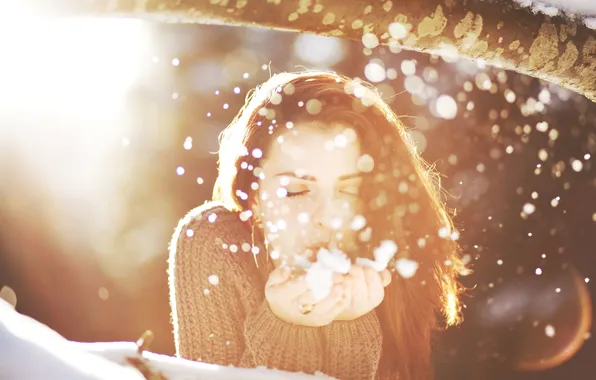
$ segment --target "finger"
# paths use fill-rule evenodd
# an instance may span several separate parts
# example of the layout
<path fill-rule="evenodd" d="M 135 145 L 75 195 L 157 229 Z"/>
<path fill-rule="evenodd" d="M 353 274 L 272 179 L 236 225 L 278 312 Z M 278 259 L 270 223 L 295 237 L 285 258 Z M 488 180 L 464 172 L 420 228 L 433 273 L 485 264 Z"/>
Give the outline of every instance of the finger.
<path fill-rule="evenodd" d="M 335 320 L 340 314 L 345 311 L 347 307 L 348 309 L 350 304 L 346 297 L 342 297 L 334 304 L 331 307 L 327 312 L 326 316 L 327 315 Z"/>
<path fill-rule="evenodd" d="M 283 296 L 291 299 L 295 299 L 301 294 L 308 290 L 308 285 L 305 276 L 301 276 L 292 278 L 291 273 L 287 274 L 288 273 L 276 273 L 273 277 L 268 283 L 265 288 L 266 292 L 274 291 L 279 292 L 283 292 Z"/>
<path fill-rule="evenodd" d="M 332 290 L 328 297 L 327 297 L 316 304 L 316 310 L 318 314 L 327 315 L 332 308 L 334 308 L 337 303 L 341 300 L 347 298 L 347 293 L 345 287 L 341 285 L 335 285 Z"/>
<path fill-rule="evenodd" d="M 365 268 L 359 265 L 352 265 L 349 274 L 346 279 L 349 285 L 352 290 L 353 297 L 359 297 L 360 294 L 364 295 L 368 293 L 366 279 L 364 270 Z"/>
<path fill-rule="evenodd" d="M 382 277 L 380 273 L 375 270 L 371 268 L 364 268 L 363 271 L 364 277 L 368 286 L 369 289 L 372 288 L 382 287 L 383 285 Z"/>
<path fill-rule="evenodd" d="M 308 291 L 309 287 L 307 282 L 305 276 L 301 276 L 296 278 L 291 279 L 285 283 L 280 284 L 273 287 L 275 289 L 279 289 L 283 291 L 286 296 L 290 299 L 295 299 L 302 294 Z"/>
<path fill-rule="evenodd" d="M 362 266 L 358 265 L 352 265 L 349 273 L 352 277 L 357 278 L 363 278 L 364 276 L 364 269 Z"/>
<path fill-rule="evenodd" d="M 353 304 L 354 299 L 355 295 L 354 292 L 353 287 L 349 286 L 344 289 L 343 297 L 344 301 L 346 307 L 351 307 Z"/>
<path fill-rule="evenodd" d="M 355 294 L 363 292 L 363 287 L 365 292 L 366 288 L 365 290 L 366 286 L 364 277 L 360 278 L 355 277 L 351 275 L 349 275 L 345 277 L 343 284 L 345 286 L 345 290 L 349 292 L 351 296 L 355 296 Z"/>
<path fill-rule="evenodd" d="M 290 279 L 291 273 L 291 269 L 288 265 L 283 267 L 279 267 L 273 270 L 270 274 L 267 282 L 266 287 L 270 287 L 281 284 L 286 282 Z"/>
<path fill-rule="evenodd" d="M 301 303 L 302 305 L 307 304 L 316 304 L 316 298 L 312 291 L 312 290 L 307 289 L 307 290 L 299 294 L 294 298 L 299 306 Z"/>
<path fill-rule="evenodd" d="M 362 267 L 356 269 L 353 274 L 348 275 L 344 281 L 346 287 L 349 291 L 350 299 L 350 305 L 363 302 L 369 297 L 369 285 L 364 271 Z"/>
<path fill-rule="evenodd" d="M 376 271 L 371 268 L 365 268 L 365 273 L 366 281 L 368 289 L 368 300 L 375 306 L 381 303 L 384 297 L 384 289 L 382 277 L 380 273 Z"/>
<path fill-rule="evenodd" d="M 368 293 L 369 299 L 371 299 L 380 292 L 383 291 L 383 285 L 382 278 L 379 272 L 371 268 L 364 268 L 364 275 L 366 286 Z"/>
<path fill-rule="evenodd" d="M 383 287 L 387 287 L 391 282 L 392 278 L 391 272 L 388 270 L 386 269 L 381 272 L 381 276 L 383 285 Z"/>
<path fill-rule="evenodd" d="M 335 284 L 339 284 L 344 282 L 344 278 L 345 276 L 339 273 L 335 273 L 333 277 L 333 283 Z"/>

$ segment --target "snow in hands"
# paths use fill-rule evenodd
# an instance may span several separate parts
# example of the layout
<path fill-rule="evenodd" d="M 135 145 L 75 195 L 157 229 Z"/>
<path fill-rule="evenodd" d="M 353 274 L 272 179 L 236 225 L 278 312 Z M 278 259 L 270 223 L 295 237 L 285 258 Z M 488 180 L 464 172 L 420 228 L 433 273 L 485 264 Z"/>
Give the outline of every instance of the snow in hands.
<path fill-rule="evenodd" d="M 349 274 L 352 263 L 345 253 L 338 249 L 334 248 L 329 249 L 321 248 L 317 253 L 316 261 L 312 263 L 308 262 L 300 261 L 301 265 L 305 267 L 306 271 L 306 283 L 317 301 L 324 299 L 330 294 L 333 284 L 333 276 L 336 274 Z M 363 258 L 356 258 L 356 264 L 365 267 L 369 267 L 379 272 L 385 270 L 397 252 L 398 250 L 396 243 L 390 240 L 384 240 L 373 252 L 374 260 Z"/>

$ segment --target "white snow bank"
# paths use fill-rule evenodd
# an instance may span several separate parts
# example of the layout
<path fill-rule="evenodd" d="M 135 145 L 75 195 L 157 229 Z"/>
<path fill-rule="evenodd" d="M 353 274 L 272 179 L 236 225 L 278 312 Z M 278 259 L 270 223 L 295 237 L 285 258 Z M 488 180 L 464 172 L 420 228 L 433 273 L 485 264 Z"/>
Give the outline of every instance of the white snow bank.
<path fill-rule="evenodd" d="M 596 4 L 596 0 L 514 0 L 523 7 L 531 7 L 532 11 L 536 13 L 542 13 L 549 16 L 558 16 L 560 10 L 579 16 L 587 28 L 596 30 Z"/>
<path fill-rule="evenodd" d="M 539 12 L 551 16 L 557 16 L 560 10 L 579 16 L 592 16 L 596 15 L 596 1 L 590 0 L 514 0 L 523 7 L 531 7 L 534 12 Z"/>
<path fill-rule="evenodd" d="M 542 3 L 547 6 L 553 7 L 577 14 L 586 15 L 596 15 L 596 1 L 592 0 L 539 0 L 537 1 L 532 1 L 535 3 Z"/>
<path fill-rule="evenodd" d="M 141 380 L 146 379 L 137 369 L 126 364 L 126 357 L 142 358 L 137 354 L 137 345 L 132 342 L 86 343 L 68 341 L 50 328 L 18 312 L 8 303 L 0 298 L 0 380 L 46 380 L 50 379 L 71 380 Z M 191 361 L 144 351 L 142 357 L 153 371 L 160 371 L 167 379 L 178 380 L 231 380 L 235 379 L 284 380 L 308 380 L 319 379 L 323 377 L 260 368 L 250 369 L 227 367 Z"/>

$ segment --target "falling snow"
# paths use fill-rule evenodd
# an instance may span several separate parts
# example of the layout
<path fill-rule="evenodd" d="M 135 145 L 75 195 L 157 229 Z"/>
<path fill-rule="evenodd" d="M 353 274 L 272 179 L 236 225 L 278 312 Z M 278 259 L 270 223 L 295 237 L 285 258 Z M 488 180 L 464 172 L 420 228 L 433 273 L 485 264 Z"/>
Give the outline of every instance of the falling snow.
<path fill-rule="evenodd" d="M 404 278 L 408 279 L 414 276 L 418 269 L 419 265 L 416 261 L 404 258 L 396 259 L 396 269 L 399 274 Z"/>
<path fill-rule="evenodd" d="M 208 278 L 209 283 L 212 285 L 218 285 L 219 283 L 219 277 L 216 275 L 210 275 Z"/>
<path fill-rule="evenodd" d="M 391 236 L 381 240 L 373 250 L 374 259 L 359 257 L 354 262 L 380 271 L 392 265 L 401 278 L 415 280 L 420 265 L 414 253 L 432 248 L 434 238 L 450 239 L 461 243 L 465 263 L 478 267 L 478 275 L 469 280 L 477 302 L 470 300 L 470 310 L 483 310 L 484 305 L 500 305 L 491 313 L 505 318 L 505 311 L 531 302 L 531 293 L 521 285 L 525 278 L 541 281 L 568 266 L 578 269 L 579 283 L 590 287 L 591 267 L 582 264 L 589 253 L 572 248 L 585 240 L 596 219 L 596 212 L 590 199 L 580 199 L 579 194 L 592 194 L 596 185 L 594 178 L 594 107 L 584 99 L 557 86 L 488 66 L 485 61 L 467 62 L 459 59 L 457 52 L 447 47 L 434 57 L 402 50 L 394 40 L 417 38 L 418 28 L 397 17 L 387 28 L 385 36 L 364 32 L 356 44 L 361 57 L 354 57 L 346 40 L 305 34 L 297 35 L 291 48 L 292 58 L 306 65 L 331 68 L 349 58 L 358 61 L 359 69 L 350 74 L 372 82 L 403 121 L 417 149 L 440 173 L 447 203 L 463 227 L 461 232 L 444 226 L 421 236 L 409 236 L 409 246 L 399 246 L 400 257 L 390 262 L 398 253 L 398 246 Z M 201 95 L 200 85 L 183 73 L 196 63 L 179 51 L 172 52 L 183 59 L 171 55 L 159 58 L 153 54 L 147 59 L 154 66 L 164 66 L 180 75 L 180 88 L 168 88 L 162 97 L 179 107 L 189 103 L 185 123 L 206 129 L 229 123 L 249 89 L 268 76 L 272 67 L 285 67 L 286 61 L 269 51 L 264 62 L 240 45 L 229 54 L 244 57 L 231 63 L 222 58 L 218 66 L 225 80 Z M 187 162 L 178 156 L 162 170 L 178 184 L 188 179 L 195 191 L 209 192 L 214 173 L 197 164 L 196 155 L 213 149 L 195 129 L 190 128 L 171 138 L 171 147 L 190 155 Z M 318 300 L 331 292 L 333 274 L 347 274 L 352 264 L 342 251 L 322 249 L 317 252 L 315 263 L 305 260 L 299 263 L 307 268 L 307 284 Z M 407 174 L 396 168 L 392 191 L 400 197 L 399 214 L 404 220 L 425 210 L 418 199 L 420 190 Z M 262 128 L 298 130 L 292 121 L 282 121 L 275 107 L 296 90 L 292 84 L 271 92 L 270 105 L 257 111 L 263 118 Z M 352 220 L 330 219 L 333 230 L 350 229 L 367 244 L 380 231 L 372 231 L 363 215 L 356 215 Z M 554 17 L 575 1 L 519 1 L 537 11 Z M 309 212 L 300 212 L 270 223 L 276 232 L 289 230 L 295 221 L 305 227 L 312 222 Z M 365 154 L 357 159 L 357 169 L 365 174 L 385 169 L 385 163 Z M 130 137 L 116 137 L 115 144 L 130 151 L 150 137 L 121 132 Z M 345 148 L 356 138 L 353 130 L 332 137 L 327 145 L 330 150 Z M 299 106 L 314 117 L 324 111 L 325 103 L 317 99 L 303 99 Z M 221 245 L 229 252 L 259 254 L 259 248 L 245 242 Z M 571 287 L 548 284 L 547 294 L 562 298 L 574 292 Z M 372 99 L 362 95 L 365 87 L 355 82 L 349 91 L 359 97 L 358 107 L 372 104 Z M 197 289 L 204 296 L 214 296 L 221 279 L 214 273 L 207 278 L 210 289 Z M 526 54 L 528 46 L 504 39 L 502 47 L 518 54 Z M 476 341 L 479 361 L 486 360 L 490 345 Z M 262 169 L 243 162 L 240 167 L 263 179 Z M 94 296 L 104 301 L 113 300 L 106 288 L 100 287 Z M 286 199 L 288 191 L 281 182 L 272 198 Z M 361 19 L 347 24 L 348 28 L 370 31 Z M 338 15 L 322 12 L 323 24 L 337 22 Z M 596 29 L 596 17 L 580 18 L 588 28 Z M 495 294 L 510 287 L 506 302 L 499 303 Z M 263 157 L 263 151 L 257 148 L 245 154 L 257 160 Z M 546 337 L 555 338 L 555 327 L 549 324 L 543 329 Z M 252 211 L 242 211 L 238 217 L 245 223 L 253 218 Z M 488 323 L 489 318 L 480 312 L 473 324 Z M 234 193 L 240 200 L 248 200 L 247 188 Z M 386 194 L 375 198 L 375 202 L 386 205 L 388 198 Z M 210 79 L 199 64 L 195 66 L 201 78 Z M 260 188 L 256 178 L 249 186 L 254 192 Z M 533 323 L 539 333 L 546 319 Z M 216 223 L 217 214 L 208 214 L 207 221 Z M 185 236 L 192 239 L 196 232 L 187 228 Z M 274 250 L 268 253 L 276 260 L 281 254 Z M 520 312 L 511 318 L 509 327 L 521 316 Z M 285 139 L 280 136 L 276 140 L 282 147 Z M 449 259 L 444 266 L 454 265 Z M 474 37 L 470 25 L 469 38 Z M 206 132 L 209 140 L 217 140 Z"/>
<path fill-rule="evenodd" d="M 351 266 L 351 262 L 347 256 L 342 252 L 338 250 L 328 250 L 322 247 L 317 253 L 316 261 L 313 263 L 304 262 L 304 265 L 308 265 L 308 270 L 306 276 L 306 282 L 309 288 L 312 292 L 316 301 L 322 300 L 330 294 L 333 284 L 333 277 L 336 273 L 343 274 L 347 274 L 350 270 Z"/>

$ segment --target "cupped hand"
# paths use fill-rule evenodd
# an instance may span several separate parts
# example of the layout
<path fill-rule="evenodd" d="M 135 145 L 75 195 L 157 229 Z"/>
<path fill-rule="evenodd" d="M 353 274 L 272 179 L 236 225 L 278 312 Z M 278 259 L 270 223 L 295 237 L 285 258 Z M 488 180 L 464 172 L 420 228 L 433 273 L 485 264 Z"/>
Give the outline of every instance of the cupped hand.
<path fill-rule="evenodd" d="M 313 294 L 309 289 L 304 275 L 293 278 L 288 267 L 280 267 L 272 271 L 269 276 L 265 289 L 265 296 L 273 313 L 286 322 L 298 325 L 315 327 L 327 325 L 334 321 L 347 306 L 347 296 L 343 282 L 344 278 L 340 275 L 334 277 L 334 285 L 330 294 L 325 298 L 317 302 Z M 304 310 L 311 310 L 304 315 Z"/>
<path fill-rule="evenodd" d="M 343 284 L 345 288 L 346 306 L 339 314 L 335 320 L 354 320 L 368 313 L 378 306 L 384 300 L 384 288 L 391 283 L 391 273 L 387 270 L 378 272 L 371 268 L 358 265 L 352 265 L 350 272 L 344 278 Z"/>

